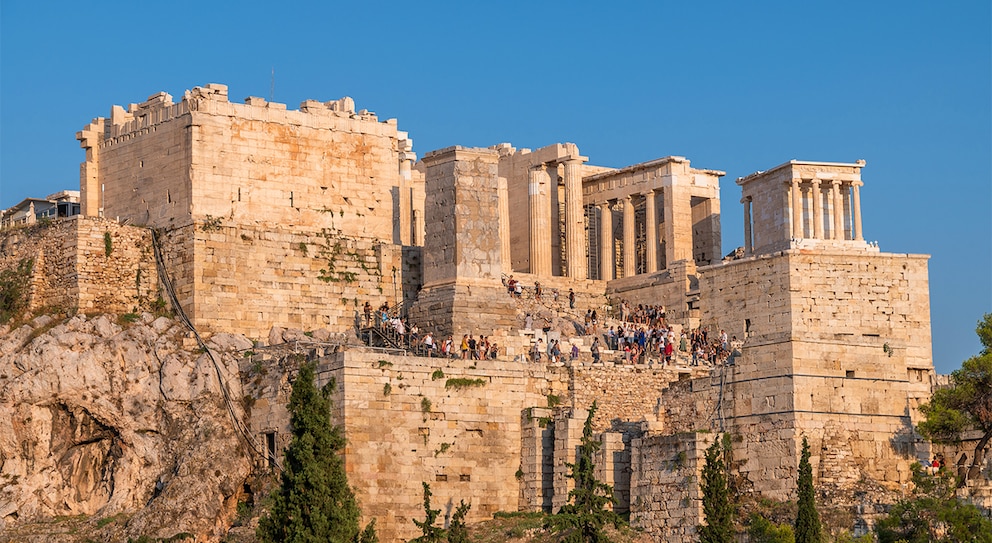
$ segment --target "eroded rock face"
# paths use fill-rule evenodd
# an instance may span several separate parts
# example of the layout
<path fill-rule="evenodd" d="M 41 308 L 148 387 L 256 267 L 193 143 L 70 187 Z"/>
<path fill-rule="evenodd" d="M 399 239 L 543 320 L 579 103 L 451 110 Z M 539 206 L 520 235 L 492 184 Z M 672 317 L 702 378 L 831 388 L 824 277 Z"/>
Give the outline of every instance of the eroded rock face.
<path fill-rule="evenodd" d="M 242 416 L 236 400 L 242 397 L 236 356 L 252 344 L 239 336 L 219 335 L 210 340 L 216 362 L 194 347 L 177 321 L 145 315 L 136 323 L 118 323 L 115 316 L 86 317 L 81 315 L 60 322 L 44 316 L 13 330 L 0 328 L 0 463 L 0 533 L 22 521 L 48 517 L 78 515 L 105 517 L 119 515 L 126 520 L 108 525 L 112 538 L 169 537 L 184 531 L 195 535 L 197 541 L 218 541 L 226 532 L 251 465 L 248 453 L 233 424 L 218 381 L 224 380 L 238 416 Z"/>

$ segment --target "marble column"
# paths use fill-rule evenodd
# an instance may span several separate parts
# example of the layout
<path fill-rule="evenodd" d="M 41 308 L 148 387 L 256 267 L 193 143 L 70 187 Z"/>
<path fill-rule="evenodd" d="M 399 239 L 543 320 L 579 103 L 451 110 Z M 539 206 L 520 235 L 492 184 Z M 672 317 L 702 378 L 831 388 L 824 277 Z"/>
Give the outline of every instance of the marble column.
<path fill-rule="evenodd" d="M 577 159 L 570 159 L 563 162 L 564 170 L 563 174 L 565 206 L 565 226 L 566 246 L 565 250 L 566 266 L 565 274 L 569 277 L 577 279 L 585 279 L 587 275 L 587 267 L 585 244 L 585 224 L 583 208 L 581 161 Z"/>
<path fill-rule="evenodd" d="M 632 199 L 632 195 L 627 195 L 623 200 L 623 263 L 624 277 L 630 277 L 636 274 L 635 237 L 635 212 Z"/>
<path fill-rule="evenodd" d="M 840 189 L 840 181 L 834 180 L 831 188 L 832 196 L 832 208 L 833 212 L 831 232 L 831 238 L 835 240 L 840 240 L 844 239 L 843 224 L 843 202 Z"/>
<path fill-rule="evenodd" d="M 599 231 L 599 252 L 600 280 L 610 280 L 614 279 L 613 239 L 613 220 L 611 206 L 609 202 L 598 204 L 600 212 Z"/>
<path fill-rule="evenodd" d="M 820 185 L 821 181 L 818 179 L 812 179 L 812 190 L 811 192 L 814 224 L 813 225 L 813 235 L 814 239 L 824 239 L 823 235 L 822 194 Z"/>
<path fill-rule="evenodd" d="M 529 244 L 530 264 L 529 270 L 531 274 L 551 276 L 551 231 L 550 208 L 550 196 L 549 192 L 550 178 L 545 166 L 541 164 L 533 167 L 529 171 L 530 242 Z"/>
<path fill-rule="evenodd" d="M 792 180 L 791 192 L 792 190 L 792 221 L 793 239 L 800 239 L 804 237 L 802 221 L 802 202 L 800 188 L 800 179 L 794 177 Z"/>
<path fill-rule="evenodd" d="M 859 181 L 852 182 L 853 188 L 853 210 L 852 210 L 854 226 L 854 240 L 863 241 L 862 225 L 860 203 L 860 187 L 863 183 Z"/>
<path fill-rule="evenodd" d="M 658 270 L 657 262 L 658 260 L 657 256 L 658 242 L 657 238 L 658 226 L 655 197 L 655 192 L 652 190 L 644 193 L 646 212 L 646 273 L 652 273 Z"/>
<path fill-rule="evenodd" d="M 753 252 L 752 230 L 751 209 L 751 204 L 752 202 L 750 197 L 746 197 L 741 200 L 741 202 L 744 206 L 744 248 L 745 256 L 750 256 Z"/>
<path fill-rule="evenodd" d="M 509 207 L 508 194 L 508 186 L 506 178 L 499 177 L 497 181 L 498 208 L 499 218 L 499 230 L 502 261 L 502 272 L 509 275 L 512 271 L 510 235 Z"/>

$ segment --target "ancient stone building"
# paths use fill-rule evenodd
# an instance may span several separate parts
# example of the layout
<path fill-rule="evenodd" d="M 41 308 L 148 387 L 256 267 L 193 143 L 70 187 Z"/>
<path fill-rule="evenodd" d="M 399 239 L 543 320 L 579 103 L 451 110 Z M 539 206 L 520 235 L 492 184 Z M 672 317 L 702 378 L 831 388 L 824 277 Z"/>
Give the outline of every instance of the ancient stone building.
<path fill-rule="evenodd" d="M 213 84 L 188 91 L 178 103 L 162 92 L 139 104 L 113 107 L 109 118 L 97 118 L 76 135 L 87 154 L 81 169 L 82 214 L 161 229 L 169 271 L 185 312 L 204 330 L 238 332 L 257 337 L 266 336 L 271 326 L 350 330 L 360 302 L 397 304 L 412 296 L 419 281 L 419 251 L 410 247 L 411 240 L 423 238 L 423 180 L 413 166 L 412 142 L 393 119 L 382 122 L 368 110 L 357 110 L 350 97 L 328 102 L 304 101 L 297 111 L 250 96 L 243 105 L 228 101 L 227 86 Z"/>
<path fill-rule="evenodd" d="M 329 102 L 305 101 L 297 111 L 254 97 L 232 104 L 222 84 L 189 90 L 178 103 L 164 92 L 95 120 L 77 135 L 87 154 L 80 171 L 83 218 L 75 220 L 90 262 L 101 231 L 135 237 L 136 248 L 150 245 L 136 226 L 154 227 L 162 254 L 161 271 L 175 286 L 179 303 L 202 333 L 228 331 L 273 344 L 289 336 L 269 330 L 328 331 L 335 341 L 304 347 L 300 354 L 317 361 L 321 383 L 334 381 L 334 417 L 347 436 L 346 466 L 366 517 L 377 517 L 384 542 L 412 536 L 421 513 L 420 482 L 427 481 L 446 512 L 462 498 L 473 505 L 469 520 L 481 520 L 500 510 L 555 510 L 566 502 L 569 486 L 566 463 L 573 459 L 586 409 L 597 400 L 596 430 L 603 432 L 598 474 L 617 488 L 619 510 L 659 539 L 692 541 L 702 514 L 697 481 L 704 450 L 722 432 L 732 436 L 735 472 L 754 495 L 782 501 L 794 497 L 800 442 L 805 435 L 813 448 L 814 479 L 863 523 L 873 513 L 854 490 L 866 481 L 896 495 L 909 478 L 909 464 L 931 452 L 914 431 L 918 406 L 932 388 L 927 256 L 883 253 L 863 239 L 859 201 L 863 163 L 790 162 L 738 180 L 745 212 L 745 238 L 740 258 L 721 260 L 719 171 L 694 168 L 686 158 L 670 156 L 617 169 L 591 165 L 572 142 L 532 150 L 501 144 L 488 148 L 449 147 L 415 158 L 409 136 L 346 98 Z M 588 354 L 593 336 L 580 317 L 589 308 L 610 319 L 618 300 L 664 306 L 673 327 L 727 331 L 736 350 L 726 365 L 691 368 L 682 354 L 673 366 L 649 363 L 623 365 L 611 350 L 595 365 Z M 483 333 L 500 339 L 498 360 L 447 360 L 355 347 L 361 305 L 389 304 L 424 330 L 446 335 Z M 288 441 L 287 393 L 294 359 L 258 348 L 245 355 L 241 376 L 255 403 L 244 416 L 269 455 L 256 461 L 265 470 Z M 538 338 L 572 340 L 582 351 L 578 361 L 556 365 L 528 363 L 524 355 Z M 151 262 L 138 249 L 133 260 L 108 282 L 118 286 Z M 512 275 L 530 289 L 523 298 L 509 297 L 503 281 Z M 121 300 L 150 298 L 151 281 Z M 549 294 L 577 293 L 576 309 Z M 532 288 L 540 281 L 550 297 L 537 301 Z M 547 326 L 527 319 L 546 316 Z"/>

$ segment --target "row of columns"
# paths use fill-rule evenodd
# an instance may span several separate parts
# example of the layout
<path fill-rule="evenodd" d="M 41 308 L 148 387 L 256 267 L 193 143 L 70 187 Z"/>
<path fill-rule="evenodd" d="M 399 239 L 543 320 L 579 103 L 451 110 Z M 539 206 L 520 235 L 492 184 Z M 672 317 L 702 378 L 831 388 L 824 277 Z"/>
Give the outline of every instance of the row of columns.
<path fill-rule="evenodd" d="M 830 239 L 837 240 L 844 240 L 844 194 L 841 189 L 843 182 L 838 180 L 830 181 L 830 195 L 833 213 L 831 218 Z M 806 237 L 804 229 L 805 222 L 802 192 L 799 178 L 792 178 L 792 234 L 795 239 L 800 239 Z M 813 239 L 824 239 L 823 226 L 823 209 L 821 179 L 812 179 L 810 196 L 813 219 Z M 860 187 L 863 183 L 859 181 L 849 182 L 852 187 L 852 205 L 851 214 L 853 218 L 853 240 L 863 240 L 860 205 Z"/>
<path fill-rule="evenodd" d="M 530 272 L 537 275 L 552 275 L 551 241 L 552 237 L 551 206 L 551 190 L 558 190 L 552 186 L 547 164 L 540 164 L 531 167 L 528 173 L 528 181 L 530 228 Z M 576 279 L 586 279 L 585 221 L 583 207 L 581 159 L 567 159 L 562 162 L 563 168 L 565 215 L 564 219 L 566 252 L 566 276 Z"/>
<path fill-rule="evenodd" d="M 614 263 L 612 258 L 614 237 L 612 215 L 612 203 L 608 201 L 597 205 L 600 213 L 599 250 L 600 280 L 614 280 Z M 623 218 L 623 273 L 626 278 L 636 274 L 635 235 L 635 209 L 632 194 L 621 198 Z M 639 194 L 645 198 L 646 244 L 646 273 L 658 272 L 658 227 L 659 223 L 654 190 Z"/>

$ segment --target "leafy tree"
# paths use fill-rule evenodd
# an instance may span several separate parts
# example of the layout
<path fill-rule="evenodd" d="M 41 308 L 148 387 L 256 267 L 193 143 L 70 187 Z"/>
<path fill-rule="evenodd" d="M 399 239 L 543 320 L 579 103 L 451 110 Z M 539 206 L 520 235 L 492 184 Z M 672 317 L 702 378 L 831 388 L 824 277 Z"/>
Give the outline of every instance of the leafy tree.
<path fill-rule="evenodd" d="M 270 512 L 260 519 L 257 536 L 264 543 L 288 542 L 299 543 L 323 542 L 342 543 L 374 543 L 377 539 L 372 522 L 363 530 L 358 529 L 360 512 L 353 493 L 348 484 L 341 453 L 346 443 L 338 428 L 330 423 L 330 394 L 333 384 L 329 384 L 320 390 L 316 389 L 313 363 L 302 366 L 294 383 L 289 404 L 293 436 L 285 455 L 280 488 L 273 493 Z"/>
<path fill-rule="evenodd" d="M 431 509 L 431 499 L 432 493 L 428 484 L 423 481 L 423 495 L 425 514 L 426 519 L 422 522 L 415 519 L 413 521 L 416 526 L 422 530 L 422 535 L 409 543 L 440 543 L 445 541 L 445 529 L 434 525 L 441 511 L 440 509 Z"/>
<path fill-rule="evenodd" d="M 566 543 L 606 543 L 610 541 L 602 530 L 608 523 L 618 528 L 623 525 L 623 521 L 613 510 L 606 507 L 616 504 L 612 487 L 596 479 L 594 471 L 593 455 L 599 450 L 600 443 L 593 439 L 592 422 L 598 407 L 595 401 L 590 408 L 587 418 L 584 424 L 582 437 L 575 464 L 567 464 L 571 470 L 570 478 L 574 481 L 575 487 L 568 495 L 570 503 L 562 507 L 558 513 L 550 517 L 547 522 L 548 527 L 563 535 L 562 540 Z"/>
<path fill-rule="evenodd" d="M 798 480 L 798 509 L 794 534 L 796 543 L 822 543 L 822 530 L 820 520 L 815 505 L 815 499 L 813 486 L 812 469 L 810 462 L 810 451 L 807 439 L 804 435 L 803 439 Z"/>
<path fill-rule="evenodd" d="M 748 530 L 747 530 L 750 543 L 795 543 L 794 531 L 792 526 L 787 524 L 775 524 L 758 514 L 752 513 L 750 518 Z"/>
<path fill-rule="evenodd" d="M 699 526 L 700 543 L 730 543 L 734 541 L 734 535 L 733 525 L 734 511 L 730 501 L 730 495 L 725 464 L 723 459 L 726 442 L 721 446 L 721 440 L 716 440 L 705 452 L 705 462 L 702 473 L 702 483 L 701 487 L 704 516 L 706 524 Z"/>
<path fill-rule="evenodd" d="M 876 532 L 880 543 L 928 543 L 934 541 L 953 543 L 992 543 L 992 522 L 983 516 L 978 508 L 957 498 L 955 494 L 956 481 L 949 471 L 943 469 L 932 475 L 917 463 L 912 465 L 914 488 L 912 497 L 900 501 L 891 509 L 889 515 L 876 525 Z"/>
<path fill-rule="evenodd" d="M 976 429 L 982 433 L 974 449 L 971 467 L 966 475 L 968 477 L 977 472 L 983 460 L 984 449 L 992 437 L 992 314 L 986 314 L 978 323 L 976 331 L 983 345 L 982 353 L 965 361 L 960 369 L 951 373 L 951 386 L 936 390 L 929 403 L 919 406 L 926 419 L 918 427 L 921 434 L 936 442 L 959 442 L 964 431 Z"/>

